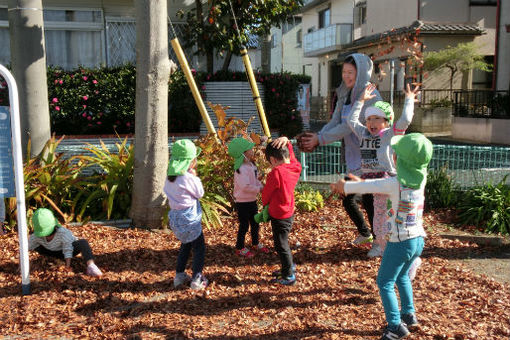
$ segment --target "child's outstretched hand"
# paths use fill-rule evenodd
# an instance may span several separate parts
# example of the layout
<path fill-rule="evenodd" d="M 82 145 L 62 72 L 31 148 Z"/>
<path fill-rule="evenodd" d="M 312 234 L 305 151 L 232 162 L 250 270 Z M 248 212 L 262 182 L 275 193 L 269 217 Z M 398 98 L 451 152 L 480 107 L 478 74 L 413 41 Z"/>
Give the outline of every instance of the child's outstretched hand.
<path fill-rule="evenodd" d="M 339 179 L 336 183 L 332 183 L 330 184 L 330 188 L 333 193 L 337 193 L 343 196 L 344 194 L 345 179 L 341 178 L 343 179 Z"/>
<path fill-rule="evenodd" d="M 376 89 L 376 85 L 370 82 L 364 90 L 360 98 L 360 101 L 366 101 L 374 98 L 377 96 L 372 92 Z"/>
<path fill-rule="evenodd" d="M 414 101 L 414 102 L 418 102 L 418 101 L 417 97 L 420 92 L 419 89 L 419 85 L 416 85 L 412 91 L 409 83 L 408 83 L 404 92 L 406 97 Z"/>
<path fill-rule="evenodd" d="M 271 143 L 275 148 L 280 149 L 287 146 L 287 145 L 289 141 L 287 137 L 283 136 L 280 137 L 272 141 Z"/>

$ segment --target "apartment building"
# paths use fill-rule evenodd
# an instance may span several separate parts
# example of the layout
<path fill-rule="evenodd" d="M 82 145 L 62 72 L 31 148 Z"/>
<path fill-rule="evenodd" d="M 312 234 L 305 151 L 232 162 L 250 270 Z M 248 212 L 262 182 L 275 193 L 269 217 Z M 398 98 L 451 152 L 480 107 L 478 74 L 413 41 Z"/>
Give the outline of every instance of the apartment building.
<path fill-rule="evenodd" d="M 405 77 L 414 73 L 411 55 L 416 46 L 412 46 L 415 38 L 423 43 L 416 52 L 435 51 L 464 42 L 474 41 L 479 48 L 479 52 L 484 55 L 487 62 L 494 63 L 498 0 L 348 0 L 307 0 L 303 7 L 303 46 L 305 71 L 312 76 L 312 95 L 320 113 L 331 109 L 330 100 L 331 94 L 341 81 L 340 71 L 342 62 L 347 55 L 354 52 L 364 53 L 371 56 L 375 64 L 373 81 L 378 83 L 380 90 L 389 90 L 392 82 L 389 75 L 394 74 L 393 83 L 401 89 L 406 81 Z M 454 88 L 490 88 L 492 84 L 492 74 L 478 71 L 458 75 L 454 81 Z M 417 81 L 423 82 L 425 88 L 446 88 L 449 81 L 448 72 L 438 72 L 426 76 L 419 72 Z M 393 72 L 389 67 L 394 64 Z"/>

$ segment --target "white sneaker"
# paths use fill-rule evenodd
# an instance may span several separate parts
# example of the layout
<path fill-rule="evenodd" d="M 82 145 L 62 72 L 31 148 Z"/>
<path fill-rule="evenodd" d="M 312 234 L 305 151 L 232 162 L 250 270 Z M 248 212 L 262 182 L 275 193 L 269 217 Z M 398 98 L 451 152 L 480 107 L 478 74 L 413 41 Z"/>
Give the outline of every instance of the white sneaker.
<path fill-rule="evenodd" d="M 196 275 L 191 282 L 190 287 L 193 290 L 201 290 L 206 288 L 208 284 L 208 280 L 200 273 Z"/>
<path fill-rule="evenodd" d="M 92 263 L 87 266 L 86 274 L 90 276 L 97 277 L 99 277 L 103 275 L 101 271 L 95 264 L 96 263 Z"/>
<path fill-rule="evenodd" d="M 367 256 L 372 258 L 374 257 L 378 257 L 382 256 L 382 254 L 381 249 L 379 245 L 373 242 L 372 247 L 370 250 L 367 254 Z"/>
<path fill-rule="evenodd" d="M 408 274 L 409 277 L 412 282 L 416 276 L 417 270 L 420 266 L 422 262 L 421 258 L 419 257 L 417 257 L 413 262 L 410 267 Z"/>
<path fill-rule="evenodd" d="M 372 235 L 367 236 L 359 235 L 352 243 L 355 245 L 360 245 L 368 243 L 372 243 L 373 242 L 373 238 Z"/>
<path fill-rule="evenodd" d="M 191 280 L 190 276 L 185 273 L 186 272 L 182 272 L 180 273 L 176 273 L 173 283 L 174 284 L 174 288 L 178 288 L 180 286 L 190 281 Z"/>

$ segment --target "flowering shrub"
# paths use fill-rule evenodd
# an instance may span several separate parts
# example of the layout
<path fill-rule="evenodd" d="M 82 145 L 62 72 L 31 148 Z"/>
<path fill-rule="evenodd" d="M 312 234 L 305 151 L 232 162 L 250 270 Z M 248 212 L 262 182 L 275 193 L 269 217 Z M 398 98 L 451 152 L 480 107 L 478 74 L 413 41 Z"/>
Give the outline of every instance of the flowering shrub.
<path fill-rule="evenodd" d="M 89 134 L 127 134 L 134 133 L 134 124 L 136 85 L 136 71 L 134 66 L 126 65 L 122 67 L 90 69 L 81 67 L 75 70 L 67 71 L 57 67 L 49 67 L 47 75 L 50 116 L 52 132 L 58 135 Z M 299 133 L 302 129 L 301 117 L 296 110 L 297 104 L 296 94 L 299 83 L 310 83 L 310 76 L 294 75 L 287 73 L 279 73 L 269 74 L 255 73 L 256 80 L 263 85 L 265 94 L 265 111 L 270 128 L 279 130 L 280 134 L 292 137 Z M 177 71 L 169 79 L 169 132 L 199 132 L 201 118 L 182 71 Z M 197 85 L 201 90 L 204 81 L 247 81 L 245 72 L 236 72 L 228 71 L 211 74 L 194 72 Z M 4 81 L 0 78 L 0 105 L 8 105 L 8 93 Z"/>

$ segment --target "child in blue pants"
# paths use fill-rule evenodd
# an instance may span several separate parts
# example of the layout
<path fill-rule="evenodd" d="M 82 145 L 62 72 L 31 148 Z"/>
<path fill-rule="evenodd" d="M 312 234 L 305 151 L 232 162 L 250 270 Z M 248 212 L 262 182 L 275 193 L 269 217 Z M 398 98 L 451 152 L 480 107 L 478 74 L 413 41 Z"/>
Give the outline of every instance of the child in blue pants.
<path fill-rule="evenodd" d="M 409 334 L 409 329 L 416 327 L 418 323 L 415 313 L 411 280 L 408 275 L 411 265 L 421 255 L 424 245 L 425 234 L 422 218 L 424 202 L 424 191 L 426 182 L 427 168 L 432 156 L 433 145 L 424 135 L 416 133 L 406 135 L 394 136 L 391 140 L 391 146 L 394 152 L 397 176 L 383 179 L 367 180 L 363 181 L 358 177 L 350 175 L 352 181 L 347 182 L 343 179 L 331 185 L 332 191 L 342 194 L 364 193 L 377 193 L 389 195 L 390 202 L 387 213 L 388 222 L 391 226 L 390 236 L 382 260 L 378 274 L 377 281 L 388 325 L 381 340 L 392 340 L 404 338 Z M 395 283 L 399 291 L 401 308 L 400 310 L 394 287 Z"/>

